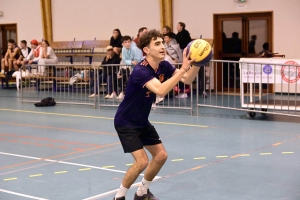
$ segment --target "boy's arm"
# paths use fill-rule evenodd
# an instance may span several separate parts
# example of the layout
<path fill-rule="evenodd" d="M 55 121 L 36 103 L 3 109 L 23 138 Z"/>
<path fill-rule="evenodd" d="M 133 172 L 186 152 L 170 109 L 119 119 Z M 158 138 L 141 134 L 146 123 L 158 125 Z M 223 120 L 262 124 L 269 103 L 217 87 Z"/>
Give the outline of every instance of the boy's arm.
<path fill-rule="evenodd" d="M 20 49 L 17 47 L 13 50 L 15 51 L 11 54 L 10 58 L 15 58 L 15 56 L 19 53 Z"/>
<path fill-rule="evenodd" d="M 147 82 L 145 86 L 151 91 L 158 95 L 159 96 L 164 96 L 168 94 L 168 92 L 172 90 L 185 75 L 186 73 L 190 68 L 190 66 L 193 61 L 188 59 L 190 55 L 190 53 L 188 56 L 184 56 L 184 57 L 183 64 L 181 68 L 176 70 L 171 78 L 166 81 L 162 83 L 156 78 L 154 78 L 148 82 Z M 198 73 L 195 73 L 196 70 L 200 70 L 194 67 L 190 70 L 193 70 L 192 73 L 187 73 L 189 74 L 193 74 L 189 76 L 187 75 L 185 76 L 187 76 L 186 80 L 188 80 L 194 77 L 195 78 Z M 184 55 L 186 54 L 186 48 L 184 51 Z"/>

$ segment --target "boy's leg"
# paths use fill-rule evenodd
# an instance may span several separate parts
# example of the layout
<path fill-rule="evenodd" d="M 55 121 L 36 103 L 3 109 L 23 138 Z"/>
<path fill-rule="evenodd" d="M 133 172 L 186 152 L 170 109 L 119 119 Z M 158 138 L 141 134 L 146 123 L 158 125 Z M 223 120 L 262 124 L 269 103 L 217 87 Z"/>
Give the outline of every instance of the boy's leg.
<path fill-rule="evenodd" d="M 168 155 L 162 143 L 157 145 L 145 146 L 145 147 L 151 154 L 152 155 L 152 159 L 148 165 L 147 169 L 146 170 L 144 178 L 149 181 L 152 181 L 158 173 L 164 164 L 167 159 Z"/>
<path fill-rule="evenodd" d="M 127 171 L 122 181 L 122 183 L 119 190 L 115 197 L 115 199 L 125 197 L 128 190 L 138 177 L 143 170 L 147 167 L 148 163 L 148 157 L 144 149 L 142 149 L 132 152 L 132 154 L 134 158 L 134 163 Z"/>
<path fill-rule="evenodd" d="M 8 61 L 9 72 L 10 71 L 11 71 L 13 67 L 13 62 L 16 60 L 14 59 L 9 58 Z"/>

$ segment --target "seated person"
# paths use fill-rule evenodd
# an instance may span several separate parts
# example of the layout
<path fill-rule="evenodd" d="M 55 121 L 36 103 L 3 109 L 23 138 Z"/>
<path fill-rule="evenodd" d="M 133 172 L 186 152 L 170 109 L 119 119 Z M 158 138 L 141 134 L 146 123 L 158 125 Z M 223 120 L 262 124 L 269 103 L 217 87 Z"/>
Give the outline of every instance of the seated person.
<path fill-rule="evenodd" d="M 56 64 L 58 63 L 58 59 L 55 54 L 54 51 L 47 40 L 44 40 L 42 43 L 40 50 L 38 64 L 38 75 L 46 75 L 45 67 L 47 67 L 44 65 L 51 64 Z"/>
<path fill-rule="evenodd" d="M 39 45 L 37 40 L 33 39 L 31 42 L 31 50 L 29 54 L 26 58 L 23 59 L 22 64 L 22 65 L 33 64 L 38 64 L 39 57 L 40 53 L 40 50 L 41 46 Z"/>
<path fill-rule="evenodd" d="M 11 39 L 9 39 L 7 43 L 8 48 L 6 53 L 3 59 L 2 58 L 2 63 L 1 65 L 2 69 L 0 71 L 1 74 L 4 74 L 5 68 L 6 67 L 8 67 L 8 71 L 11 71 L 13 66 L 13 62 L 19 59 L 20 55 L 20 48 L 15 45 L 15 41 Z"/>
<path fill-rule="evenodd" d="M 176 34 L 173 32 L 172 32 L 171 28 L 169 26 L 165 26 L 163 29 L 163 35 L 169 34 L 172 39 L 171 38 L 171 43 L 177 43 L 176 38 L 175 40 Z"/>
<path fill-rule="evenodd" d="M 26 40 L 22 40 L 20 43 L 21 50 L 21 54 L 18 60 L 17 60 L 13 62 L 14 68 L 15 71 L 19 70 L 19 67 L 23 65 L 22 64 L 23 59 L 27 58 L 27 57 L 31 51 L 31 48 L 27 47 L 27 42 Z"/>
<path fill-rule="evenodd" d="M 164 43 L 166 51 L 165 60 L 172 64 L 178 63 L 182 63 L 182 53 L 180 48 L 178 44 L 171 43 L 171 35 L 172 34 L 168 33 L 164 35 Z"/>
<path fill-rule="evenodd" d="M 273 54 L 269 49 L 269 43 L 264 43 L 263 45 L 263 49 L 260 53 L 259 51 L 259 57 L 272 57 L 273 55 Z"/>
<path fill-rule="evenodd" d="M 140 62 L 143 58 L 143 54 L 141 50 L 137 47 L 135 42 L 133 41 L 132 40 L 130 36 L 124 36 L 122 39 L 122 46 L 123 44 L 122 53 L 122 64 L 126 66 L 124 66 L 120 67 L 120 71 L 118 75 L 119 83 L 119 84 L 121 88 L 121 92 L 117 99 L 122 99 L 124 98 L 124 94 L 125 88 L 124 86 L 126 82 L 128 79 L 130 72 L 130 68 L 132 65 L 132 68 Z M 147 30 L 144 26 L 144 28 L 143 30 L 146 32 Z M 144 32 L 142 31 L 141 31 L 140 36 Z M 142 30 L 143 29 L 141 28 L 140 30 Z"/>
<path fill-rule="evenodd" d="M 120 54 L 122 49 L 122 37 L 121 33 L 119 29 L 114 29 L 113 32 L 113 34 L 110 40 L 110 46 L 112 46 L 114 50 L 117 54 Z"/>
<path fill-rule="evenodd" d="M 102 73 L 99 77 L 99 82 L 100 86 L 103 82 L 106 82 L 107 84 L 106 90 L 107 94 L 105 97 L 106 99 L 109 98 L 116 98 L 117 96 L 117 85 L 118 87 L 117 80 L 117 75 L 118 67 L 116 66 L 104 66 L 104 65 L 119 64 L 121 60 L 118 54 L 113 51 L 113 47 L 111 46 L 106 46 L 107 54 L 104 58 L 101 65 L 103 65 L 103 72 Z M 97 94 L 93 94 L 88 97 L 93 97 Z M 96 87 L 96 93 L 98 93 L 98 87 Z M 91 80 L 91 85 L 93 85 L 94 79 L 92 82 Z"/>
<path fill-rule="evenodd" d="M 130 36 L 124 36 L 122 39 L 123 48 L 122 49 L 122 62 L 126 65 L 130 65 L 134 66 L 136 65 L 142 60 L 143 56 L 142 50 L 138 48 L 135 42 L 133 42 Z"/>

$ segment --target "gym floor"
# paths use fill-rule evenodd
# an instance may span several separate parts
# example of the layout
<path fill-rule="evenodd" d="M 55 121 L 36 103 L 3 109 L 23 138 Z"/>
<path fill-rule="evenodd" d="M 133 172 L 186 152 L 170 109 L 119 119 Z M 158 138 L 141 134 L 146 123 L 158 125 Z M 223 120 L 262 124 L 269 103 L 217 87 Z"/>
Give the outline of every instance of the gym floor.
<path fill-rule="evenodd" d="M 202 109 L 199 117 L 191 116 L 187 113 L 169 113 L 163 110 L 156 110 L 151 113 L 150 118 L 151 123 L 156 127 L 169 154 L 169 158 L 150 188 L 155 195 L 162 200 L 184 200 L 189 199 L 202 200 L 300 200 L 300 175 L 299 171 L 300 163 L 300 119 L 272 115 L 250 119 L 246 118 L 246 113 L 226 110 Z M 54 107 L 42 108 L 36 108 L 32 103 L 21 103 L 18 92 L 14 89 L 0 90 L 0 200 L 42 199 L 61 200 L 84 200 L 106 199 L 111 200 L 120 184 L 125 172 L 133 161 L 131 154 L 124 154 L 113 125 L 113 118 L 116 110 L 106 108 L 100 110 L 85 106 L 74 106 L 58 105 Z M 137 184 L 127 193 L 127 199 L 133 199 Z M 137 183 L 143 178 L 141 174 Z"/>

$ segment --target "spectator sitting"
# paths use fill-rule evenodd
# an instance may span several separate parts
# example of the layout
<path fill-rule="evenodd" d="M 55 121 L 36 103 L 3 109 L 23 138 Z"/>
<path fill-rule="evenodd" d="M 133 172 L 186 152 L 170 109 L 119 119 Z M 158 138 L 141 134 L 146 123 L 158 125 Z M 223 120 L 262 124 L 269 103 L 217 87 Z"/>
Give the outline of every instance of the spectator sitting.
<path fill-rule="evenodd" d="M 142 52 L 137 46 L 135 42 L 133 42 L 130 36 L 124 36 L 122 39 L 123 48 L 122 49 L 122 60 L 123 64 L 127 65 L 131 65 L 135 66 L 136 65 L 141 61 L 143 56 Z"/>
<path fill-rule="evenodd" d="M 130 36 L 124 36 L 122 39 L 123 48 L 122 49 L 122 61 L 121 63 L 125 66 L 120 67 L 120 70 L 118 75 L 118 79 L 122 79 L 119 82 L 119 84 L 121 88 L 121 94 L 116 98 L 122 100 L 124 97 L 125 86 L 124 88 L 125 83 L 128 79 L 128 78 L 130 71 L 128 65 L 130 66 L 134 66 L 132 68 L 136 65 L 142 60 L 143 56 L 142 50 L 137 47 L 135 42 L 133 42 Z"/>
<path fill-rule="evenodd" d="M 114 50 L 117 54 L 120 54 L 122 49 L 122 37 L 121 33 L 119 29 L 114 29 L 113 32 L 113 34 L 110 40 L 110 46 L 112 46 Z"/>
<path fill-rule="evenodd" d="M 117 85 L 118 87 L 117 80 L 117 73 L 118 71 L 117 66 L 102 66 L 103 67 L 103 71 L 99 78 L 99 84 L 102 84 L 105 80 L 107 84 L 106 90 L 107 94 L 105 97 L 106 99 L 111 98 L 116 98 L 117 96 Z M 106 46 L 107 54 L 104 58 L 102 62 L 102 65 L 120 64 L 121 59 L 117 53 L 113 51 L 113 47 L 111 46 Z M 88 97 L 93 97 L 97 94 L 93 94 Z M 96 93 L 98 93 L 98 86 L 96 89 Z M 92 79 L 91 83 L 93 86 L 93 82 L 94 82 Z"/>
<path fill-rule="evenodd" d="M 3 59 L 2 60 L 2 65 L 1 63 L 2 69 L 0 71 L 1 74 L 4 74 L 5 68 L 6 67 L 8 67 L 8 71 L 10 71 L 12 70 L 13 62 L 20 58 L 20 48 L 15 45 L 15 41 L 13 39 L 9 39 L 7 43 L 8 48 L 6 53 Z"/>
<path fill-rule="evenodd" d="M 147 32 L 147 28 L 145 27 L 143 27 L 138 30 L 138 34 L 136 38 L 133 40 L 136 44 L 138 47 L 139 45 L 140 37 L 145 33 Z"/>
<path fill-rule="evenodd" d="M 259 51 L 259 56 L 262 57 L 272 57 L 273 55 L 273 54 L 269 49 L 269 43 L 264 43 L 263 45 L 263 49 L 260 53 Z"/>
<path fill-rule="evenodd" d="M 38 63 L 38 75 L 46 75 L 45 72 L 45 65 L 50 64 L 56 64 L 58 63 L 58 59 L 55 54 L 54 51 L 47 40 L 44 40 L 42 43 L 40 50 L 39 58 Z"/>
<path fill-rule="evenodd" d="M 172 38 L 170 33 L 168 33 L 164 35 L 164 43 L 166 51 L 166 53 L 165 60 L 172 64 L 178 63 L 182 63 L 183 56 L 179 46 L 177 43 L 175 44 L 171 42 L 173 38 Z"/>
<path fill-rule="evenodd" d="M 31 42 L 31 50 L 28 56 L 23 60 L 22 65 L 31 64 L 38 64 L 40 52 L 40 48 L 41 49 L 40 45 L 39 45 L 37 40 L 33 39 Z"/>
<path fill-rule="evenodd" d="M 181 22 L 179 22 L 177 26 L 178 33 L 177 34 L 175 38 L 176 40 L 179 44 L 181 50 L 183 51 L 183 49 L 187 46 L 190 41 L 191 43 L 191 39 L 190 34 L 185 28 L 186 27 L 185 23 Z"/>
<path fill-rule="evenodd" d="M 31 48 L 29 47 L 27 47 L 27 42 L 26 40 L 22 40 L 20 43 L 21 50 L 21 54 L 18 60 L 17 60 L 13 62 L 15 71 L 17 71 L 22 64 L 23 59 L 24 59 L 28 56 L 31 51 Z"/>
<path fill-rule="evenodd" d="M 163 29 L 163 35 L 169 34 L 169 35 L 171 39 L 171 43 L 177 43 L 176 38 L 175 40 L 176 34 L 172 32 L 171 28 L 169 26 L 165 26 Z"/>

